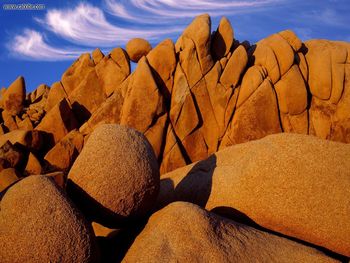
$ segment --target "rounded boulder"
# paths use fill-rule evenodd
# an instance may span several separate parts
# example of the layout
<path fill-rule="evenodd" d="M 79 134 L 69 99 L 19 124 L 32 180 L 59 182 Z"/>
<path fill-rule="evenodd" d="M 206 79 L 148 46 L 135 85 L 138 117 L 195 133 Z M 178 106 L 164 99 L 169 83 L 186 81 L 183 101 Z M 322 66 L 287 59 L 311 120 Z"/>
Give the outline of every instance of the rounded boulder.
<path fill-rule="evenodd" d="M 3 197 L 0 204 L 0 262 L 5 263 L 40 262 L 98 262 L 98 254 L 97 247 L 91 227 L 87 223 L 80 212 L 76 208 L 67 198 L 65 194 L 58 188 L 52 178 L 40 175 L 35 175 L 27 177 L 9 188 Z"/>
<path fill-rule="evenodd" d="M 107 226 L 117 226 L 124 223 L 127 220 L 136 220 L 141 218 L 149 212 L 152 208 L 159 192 L 160 178 L 157 160 L 151 146 L 143 134 L 133 129 L 123 126 L 112 124 L 98 126 L 90 136 L 86 144 L 70 170 L 68 177 L 67 191 L 73 199 L 90 219 Z"/>
<path fill-rule="evenodd" d="M 126 50 L 130 60 L 136 63 L 139 61 L 142 56 L 146 56 L 151 50 L 152 48 L 150 44 L 147 40 L 139 38 L 134 38 L 129 41 L 126 46 Z"/>

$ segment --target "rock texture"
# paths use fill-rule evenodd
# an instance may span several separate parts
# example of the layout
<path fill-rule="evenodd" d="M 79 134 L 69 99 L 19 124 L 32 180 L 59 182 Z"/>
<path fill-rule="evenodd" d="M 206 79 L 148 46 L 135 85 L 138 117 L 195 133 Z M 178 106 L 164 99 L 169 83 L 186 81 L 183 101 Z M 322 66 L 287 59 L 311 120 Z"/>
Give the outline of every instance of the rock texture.
<path fill-rule="evenodd" d="M 47 177 L 43 176 L 31 176 L 22 180 L 9 189 L 1 201 L 0 224 L 0 261 L 5 263 L 20 262 L 94 262 L 98 259 L 91 228 L 87 224 L 80 213 L 57 187 L 53 181 Z"/>
<path fill-rule="evenodd" d="M 0 91 L 0 197 L 28 176 L 42 174 L 52 177 L 64 192 L 66 189 L 87 218 L 111 229 L 123 227 L 113 239 L 106 237 L 100 242 L 104 260 L 117 252 L 119 261 L 150 213 L 157 194 L 160 174 L 164 175 L 158 206 L 180 197 L 209 209 L 230 211 L 234 209 L 256 221 L 261 226 L 290 237 L 302 240 L 307 245 L 315 245 L 337 253 L 332 255 L 343 261 L 347 261 L 344 256 L 349 256 L 349 225 L 345 219 L 349 217 L 348 164 L 350 159 L 346 143 L 350 143 L 350 42 L 319 40 L 301 41 L 292 30 L 285 30 L 271 35 L 255 43 L 235 39 L 234 30 L 226 17 L 222 18 L 217 28 L 213 33 L 209 15 L 203 14 L 193 20 L 175 42 L 168 38 L 152 48 L 146 39 L 132 39 L 125 48 L 117 47 L 104 53 L 99 49 L 83 54 L 50 86 L 43 83 L 27 94 L 24 78 L 20 76 L 11 84 Z M 266 140 L 274 146 L 264 148 L 265 140 L 226 150 L 230 146 L 257 140 L 277 133 L 285 133 L 283 137 L 270 137 Z M 288 137 L 289 133 L 315 136 L 324 140 L 336 141 L 343 144 L 322 143 L 314 138 Z M 137 63 L 136 67 L 131 67 L 130 61 Z M 116 240 L 118 250 L 112 249 Z M 100 127 L 110 127 L 102 132 Z M 128 126 L 130 130 L 117 125 Z M 108 243 L 108 249 L 102 246 Z"/>
<path fill-rule="evenodd" d="M 231 220 L 225 219 L 204 210 L 193 204 L 181 202 L 175 202 L 152 215 L 147 224 L 141 233 L 136 239 L 128 251 L 122 262 L 154 262 L 160 259 L 169 262 L 302 262 L 337 262 L 314 249 L 310 248 L 284 238 L 272 235 L 241 224 Z"/>
<path fill-rule="evenodd" d="M 340 143 L 326 141 L 310 136 L 291 134 L 270 135 L 260 140 L 234 146 L 218 152 L 206 160 L 164 175 L 162 179 L 160 194 L 158 198 L 160 204 L 167 203 L 178 200 L 196 203 L 210 210 L 225 207 L 238 211 L 265 228 L 312 243 L 343 255 L 350 256 L 350 224 L 348 219 L 350 215 L 349 197 L 350 191 L 350 146 Z M 335 223 L 340 226 L 336 228 Z"/>
<path fill-rule="evenodd" d="M 150 145 L 142 134 L 133 129 L 117 125 L 101 125 L 92 133 L 81 153 L 78 157 L 68 175 L 68 192 L 74 200 L 92 199 L 95 204 L 95 212 L 92 216 L 96 222 L 103 222 L 107 223 L 113 220 L 122 222 L 126 219 L 137 219 L 147 214 L 153 206 L 159 190 L 159 175 L 157 161 Z M 94 209 L 93 205 L 82 202 L 81 206 L 84 211 Z"/>
<path fill-rule="evenodd" d="M 349 143 L 350 118 L 349 107 L 349 56 L 350 44 L 346 42 L 322 40 L 309 40 L 304 43 L 290 30 L 281 31 L 251 45 L 247 41 L 241 42 L 234 38 L 234 30 L 227 18 L 223 17 L 215 31 L 211 31 L 211 18 L 207 15 L 200 15 L 194 19 L 175 43 L 168 39 L 152 48 L 145 39 L 133 39 L 123 48 L 117 47 L 105 55 L 98 49 L 81 55 L 62 76 L 61 80 L 51 86 L 41 85 L 24 98 L 25 90 L 24 78 L 20 77 L 7 89 L 3 89 L 0 104 L 2 120 L 0 134 L 19 129 L 26 130 L 40 130 L 45 132 L 45 154 L 73 129 L 77 129 L 87 138 L 99 124 L 118 124 L 127 125 L 143 133 L 152 145 L 160 166 L 162 174 L 203 159 L 228 146 L 261 138 L 268 135 L 282 132 L 315 135 L 320 138 Z M 131 73 L 130 60 L 138 63 L 135 70 Z M 68 169 L 63 164 L 61 171 Z"/>

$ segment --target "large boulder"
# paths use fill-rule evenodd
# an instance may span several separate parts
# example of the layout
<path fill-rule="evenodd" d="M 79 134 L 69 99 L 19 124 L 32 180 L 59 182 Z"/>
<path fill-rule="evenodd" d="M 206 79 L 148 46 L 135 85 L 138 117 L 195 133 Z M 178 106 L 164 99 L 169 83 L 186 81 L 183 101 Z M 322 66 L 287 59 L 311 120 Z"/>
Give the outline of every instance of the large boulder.
<path fill-rule="evenodd" d="M 18 115 L 22 110 L 24 106 L 24 102 L 26 94 L 25 84 L 23 76 L 19 76 L 8 88 L 5 93 L 2 97 L 2 100 L 3 106 L 6 111 L 13 116 Z"/>
<path fill-rule="evenodd" d="M 97 253 L 92 230 L 80 213 L 64 194 L 49 177 L 35 175 L 23 179 L 8 190 L 1 201 L 0 224 L 0 261 L 5 263 L 26 262 L 96 262 L 97 258 Z"/>
<path fill-rule="evenodd" d="M 208 210 L 224 208 L 238 211 L 263 227 L 328 249 L 346 256 L 350 256 L 350 223 L 349 219 L 350 213 L 349 198 L 350 190 L 350 145 L 323 140 L 309 136 L 285 133 L 269 136 L 260 140 L 230 147 L 218 152 L 207 160 L 184 168 L 179 169 L 162 177 L 161 190 L 158 200 L 161 204 L 177 200 L 193 202 L 203 206 Z"/>
<path fill-rule="evenodd" d="M 131 246 L 122 262 L 156 262 L 160 259 L 167 262 L 337 262 L 313 248 L 308 247 L 285 238 L 276 236 L 233 221 L 222 218 L 214 214 L 208 212 L 193 204 L 181 202 L 172 203 L 172 204 L 152 215 L 144 229 Z"/>
<path fill-rule="evenodd" d="M 152 48 L 150 44 L 147 40 L 139 38 L 134 38 L 136 39 L 131 39 L 126 45 L 126 51 L 131 61 L 135 62 L 136 64 L 140 59 L 141 57 L 145 56 L 150 52 Z"/>
<path fill-rule="evenodd" d="M 67 190 L 73 199 L 76 200 L 84 212 L 95 221 L 103 224 L 110 225 L 124 223 L 124 219 L 137 219 L 147 214 L 153 206 L 157 196 L 159 188 L 159 174 L 157 161 L 151 146 L 142 134 L 133 129 L 118 125 L 106 124 L 98 127 L 90 136 L 86 144 L 69 172 Z"/>

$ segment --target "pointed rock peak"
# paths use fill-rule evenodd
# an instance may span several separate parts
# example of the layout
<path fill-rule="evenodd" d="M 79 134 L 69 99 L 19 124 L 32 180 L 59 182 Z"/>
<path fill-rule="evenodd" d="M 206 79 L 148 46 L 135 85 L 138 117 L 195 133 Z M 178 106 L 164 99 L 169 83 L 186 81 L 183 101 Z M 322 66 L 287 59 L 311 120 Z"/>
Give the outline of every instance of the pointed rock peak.
<path fill-rule="evenodd" d="M 120 47 L 116 47 L 118 48 L 114 48 L 110 53 L 110 56 L 112 59 L 120 68 L 126 75 L 129 75 L 131 71 L 130 66 L 130 61 L 126 51 L 122 48 Z"/>
<path fill-rule="evenodd" d="M 12 82 L 10 86 L 8 88 L 7 92 L 11 91 L 14 92 L 20 92 L 24 91 L 25 94 L 25 81 L 23 76 L 19 76 L 16 80 Z"/>
<path fill-rule="evenodd" d="M 98 48 L 96 48 L 92 53 L 92 58 L 94 62 L 95 65 L 99 63 L 104 57 L 104 55 L 102 51 Z"/>
<path fill-rule="evenodd" d="M 202 73 L 205 74 L 210 70 L 213 65 L 213 61 L 211 55 L 210 49 L 211 43 L 211 20 L 209 14 L 202 14 L 204 15 L 197 16 L 192 22 L 185 30 L 176 45 L 178 50 L 180 44 L 180 50 L 184 48 L 181 48 L 182 38 L 189 38 L 194 42 L 196 50 L 198 55 L 198 59 L 201 67 Z"/>
<path fill-rule="evenodd" d="M 212 54 L 215 60 L 218 60 L 227 55 L 231 48 L 234 42 L 234 31 L 229 20 L 225 17 L 222 17 L 222 18 L 219 25 L 217 30 L 216 31 L 213 36 L 211 50 L 212 50 Z"/>
<path fill-rule="evenodd" d="M 12 116 L 14 116 L 20 113 L 23 108 L 23 104 L 26 96 L 26 91 L 24 77 L 20 76 L 11 84 L 3 95 L 3 105 L 4 109 L 8 111 Z"/>

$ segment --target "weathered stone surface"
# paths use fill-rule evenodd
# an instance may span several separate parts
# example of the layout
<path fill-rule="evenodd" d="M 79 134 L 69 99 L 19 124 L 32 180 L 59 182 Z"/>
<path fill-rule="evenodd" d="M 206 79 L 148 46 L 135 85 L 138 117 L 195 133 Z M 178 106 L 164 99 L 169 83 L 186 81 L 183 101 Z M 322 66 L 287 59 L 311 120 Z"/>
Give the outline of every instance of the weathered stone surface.
<path fill-rule="evenodd" d="M 161 174 L 174 170 L 177 168 L 185 166 L 187 164 L 186 159 L 182 150 L 182 145 L 180 141 L 176 135 L 172 124 L 170 123 L 169 123 L 167 131 L 164 150 L 163 154 L 163 158 L 161 162 L 160 171 Z"/>
<path fill-rule="evenodd" d="M 225 87 L 230 88 L 236 88 L 243 74 L 248 62 L 248 57 L 247 53 L 245 49 L 241 44 L 238 48 L 237 47 L 228 61 L 226 66 L 224 69 L 222 74 L 220 78 L 220 83 L 224 85 Z"/>
<path fill-rule="evenodd" d="M 18 126 L 16 122 L 14 117 L 6 110 L 5 110 L 1 113 L 4 124 L 9 131 L 13 131 L 18 129 Z"/>
<path fill-rule="evenodd" d="M 87 122 L 82 125 L 79 130 L 82 134 L 87 135 L 91 133 L 97 125 L 102 124 L 116 124 L 120 123 L 120 115 L 121 111 L 124 101 L 120 90 L 117 90 L 103 103 L 101 105 L 92 115 Z"/>
<path fill-rule="evenodd" d="M 89 53 L 84 53 L 68 68 L 66 72 L 62 75 L 61 82 L 67 95 L 69 96 L 73 90 L 79 86 L 80 82 L 84 80 L 88 75 L 90 73 L 95 71 L 94 66 L 94 62 L 92 61 Z"/>
<path fill-rule="evenodd" d="M 17 123 L 18 129 L 25 130 L 33 130 L 34 128 L 32 123 L 30 119 L 28 118 L 30 117 L 26 117 L 22 120 L 21 120 Z"/>
<path fill-rule="evenodd" d="M 189 38 L 182 36 L 178 41 L 176 45 L 180 45 L 179 43 L 181 43 L 179 54 L 179 61 L 178 65 L 180 65 L 186 77 L 189 87 L 192 88 L 199 80 L 203 78 L 203 75 L 195 44 L 193 40 Z"/>
<path fill-rule="evenodd" d="M 71 108 L 66 99 L 63 99 L 47 113 L 40 123 L 35 129 L 46 133 L 46 140 L 47 146 L 51 146 L 50 148 L 58 142 L 67 134 L 72 130 L 78 127 L 77 122 Z"/>
<path fill-rule="evenodd" d="M 131 61 L 135 62 L 137 63 L 141 58 L 141 57 L 145 56 L 150 52 L 152 48 L 150 44 L 147 40 L 140 38 L 136 38 L 131 40 L 126 44 L 126 51 Z"/>
<path fill-rule="evenodd" d="M 141 217 L 148 213 L 153 206 L 159 190 L 159 174 L 157 161 L 150 145 L 142 134 L 133 129 L 123 126 L 107 124 L 99 126 L 90 136 L 80 155 L 79 155 L 69 173 L 67 189 L 73 200 L 77 200 L 80 206 L 94 221 L 102 223 L 107 226 L 110 225 L 123 223 L 124 219 L 133 219 Z M 94 200 L 89 205 L 89 199 Z"/>
<path fill-rule="evenodd" d="M 83 123 L 90 118 L 91 114 L 105 101 L 106 97 L 103 88 L 100 83 L 96 73 L 94 71 L 89 73 L 80 83 L 79 86 L 74 89 L 70 94 L 68 98 L 69 101 L 72 106 L 72 109 L 79 123 Z"/>
<path fill-rule="evenodd" d="M 20 175 L 19 174 L 14 168 L 7 168 L 0 171 L 0 192 L 4 191 L 7 188 L 19 180 Z M 0 258 L 1 260 L 1 255 Z M 1 252 L 1 248 L 0 250 Z"/>
<path fill-rule="evenodd" d="M 147 56 L 148 62 L 154 73 L 154 77 L 158 87 L 160 88 L 163 94 L 167 100 L 170 98 L 172 91 L 174 79 L 174 74 L 177 62 L 175 52 L 175 48 L 174 44 L 171 39 L 166 39 L 155 47 L 155 48 L 151 50 Z"/>
<path fill-rule="evenodd" d="M 248 70 L 243 79 L 239 93 L 236 107 L 237 107 L 229 127 L 225 135 L 225 146 L 241 143 L 261 138 L 267 135 L 282 132 L 279 117 L 277 101 L 271 82 L 266 77 L 266 73 L 265 69 L 257 66 L 248 69 Z"/>
<path fill-rule="evenodd" d="M 119 67 L 122 72 L 127 76 L 130 75 L 131 68 L 130 67 L 130 60 L 126 52 L 123 48 L 117 47 L 118 48 L 114 48 L 110 53 L 110 56 Z"/>
<path fill-rule="evenodd" d="M 43 143 L 43 139 L 42 135 L 39 131 L 29 130 L 16 130 L 11 132 L 10 132 L 0 136 L 0 147 L 6 143 L 8 141 L 12 143 L 13 144 L 18 144 L 30 150 L 38 151 L 40 150 Z"/>
<path fill-rule="evenodd" d="M 322 138 L 345 142 L 350 142 L 349 129 L 350 131 L 350 113 L 348 110 L 350 103 L 350 94 L 349 90 L 350 84 L 349 80 L 350 72 L 348 55 L 350 52 L 350 44 L 343 42 L 336 42 L 324 40 L 312 40 L 305 43 L 307 50 L 305 57 L 309 66 L 309 79 L 308 81 L 312 95 L 311 103 L 309 112 L 310 116 L 310 134 L 315 135 Z M 317 77 L 319 73 L 321 77 Z"/>
<path fill-rule="evenodd" d="M 228 54 L 233 44 L 234 38 L 234 34 L 233 29 L 229 20 L 225 17 L 223 17 L 220 21 L 219 25 L 213 36 L 211 47 L 211 52 L 215 60 L 219 60 Z"/>
<path fill-rule="evenodd" d="M 42 100 L 46 100 L 49 92 L 50 91 L 50 87 L 45 84 L 42 84 L 38 86 L 34 91 L 30 93 L 30 102 L 33 103 L 37 103 L 41 101 Z"/>
<path fill-rule="evenodd" d="M 24 104 L 26 93 L 24 78 L 20 75 L 8 88 L 2 96 L 2 103 L 4 108 L 9 114 L 13 116 L 17 115 L 22 111 Z"/>
<path fill-rule="evenodd" d="M 24 171 L 26 175 L 40 175 L 42 172 L 42 167 L 39 160 L 38 159 L 33 153 L 30 153 L 28 159 L 26 166 Z"/>
<path fill-rule="evenodd" d="M 44 160 L 48 162 L 49 167 L 48 169 L 52 171 L 57 170 L 67 172 L 81 151 L 83 147 L 84 141 L 84 137 L 78 130 L 73 130 L 69 133 L 58 143 L 45 155 Z"/>
<path fill-rule="evenodd" d="M 293 49 L 296 53 L 297 52 L 302 48 L 302 42 L 292 30 L 285 30 L 278 33 L 278 34 L 284 38 Z"/>
<path fill-rule="evenodd" d="M 21 168 L 22 164 L 23 166 L 24 157 L 22 152 L 16 145 L 12 145 L 11 142 L 6 142 L 5 144 L 0 147 L 0 158 L 5 160 L 8 162 L 9 166 L 9 167 L 16 168 Z"/>
<path fill-rule="evenodd" d="M 210 70 L 214 63 L 213 62 L 210 50 L 211 44 L 211 20 L 208 14 L 204 14 L 196 17 L 191 23 L 184 31 L 183 34 L 178 41 L 181 41 L 177 45 L 184 49 L 181 42 L 182 42 L 186 39 L 190 40 L 194 43 L 195 49 L 198 59 L 200 65 L 201 73 L 204 75 Z"/>
<path fill-rule="evenodd" d="M 158 199 L 160 203 L 178 200 L 193 202 L 201 205 L 210 210 L 221 207 L 231 208 L 238 211 L 265 228 L 323 247 L 343 255 L 349 256 L 350 223 L 348 219 L 350 214 L 349 198 L 350 180 L 350 165 L 349 160 L 350 146 L 345 144 L 327 141 L 310 136 L 291 134 L 285 133 L 271 136 L 256 141 L 234 146 L 217 153 L 205 161 L 178 170 L 162 176 L 161 190 Z"/>
<path fill-rule="evenodd" d="M 134 128 L 143 133 L 146 134 L 151 127 L 158 122 L 159 118 L 164 115 L 165 111 L 164 99 L 154 79 L 146 57 L 144 57 L 139 62 L 130 82 L 124 101 L 120 117 L 120 124 Z M 158 137 L 157 142 L 162 142 L 165 134 L 165 127 L 158 132 L 157 131 Z M 152 145 L 154 149 L 159 148 L 155 145 Z M 135 109 L 143 109 L 139 111 L 135 111 Z M 145 98 L 149 98 L 146 101 Z"/>
<path fill-rule="evenodd" d="M 44 176 L 48 177 L 53 179 L 56 184 L 63 189 L 65 188 L 66 176 L 63 172 L 57 171 L 59 172 L 55 172 L 44 174 Z"/>
<path fill-rule="evenodd" d="M 129 72 L 125 67 L 123 68 L 109 56 L 106 56 L 105 58 L 101 60 L 99 64 L 95 67 L 97 75 L 100 80 L 102 84 L 102 86 L 107 96 L 110 96 L 128 76 L 130 74 L 130 70 L 129 68 Z M 119 53 L 120 52 L 114 51 L 115 53 Z M 119 61 L 120 64 L 123 61 Z M 119 51 L 122 52 L 124 51 Z"/>
<path fill-rule="evenodd" d="M 52 86 L 49 92 L 47 100 L 46 99 L 45 111 L 48 112 L 63 99 L 68 97 L 61 83 L 62 82 L 55 82 Z"/>
<path fill-rule="evenodd" d="M 92 58 L 95 65 L 97 65 L 104 57 L 104 55 L 102 51 L 98 48 L 96 48 L 92 53 Z"/>
<path fill-rule="evenodd" d="M 98 256 L 92 230 L 87 224 L 80 213 L 66 197 L 64 193 L 58 189 L 55 183 L 47 177 L 35 175 L 25 178 L 10 188 L 6 193 L 1 201 L 0 224 L 0 262 L 12 262 L 95 262 Z"/>
<path fill-rule="evenodd" d="M 282 237 L 279 237 L 221 217 L 206 211 L 193 204 L 181 202 L 177 202 L 171 204 L 160 211 L 152 215 L 144 229 L 134 242 L 122 262 L 154 262 L 161 258 L 163 260 L 169 262 L 283 262 L 287 261 L 292 262 L 337 262 L 313 248 L 308 247 Z"/>

